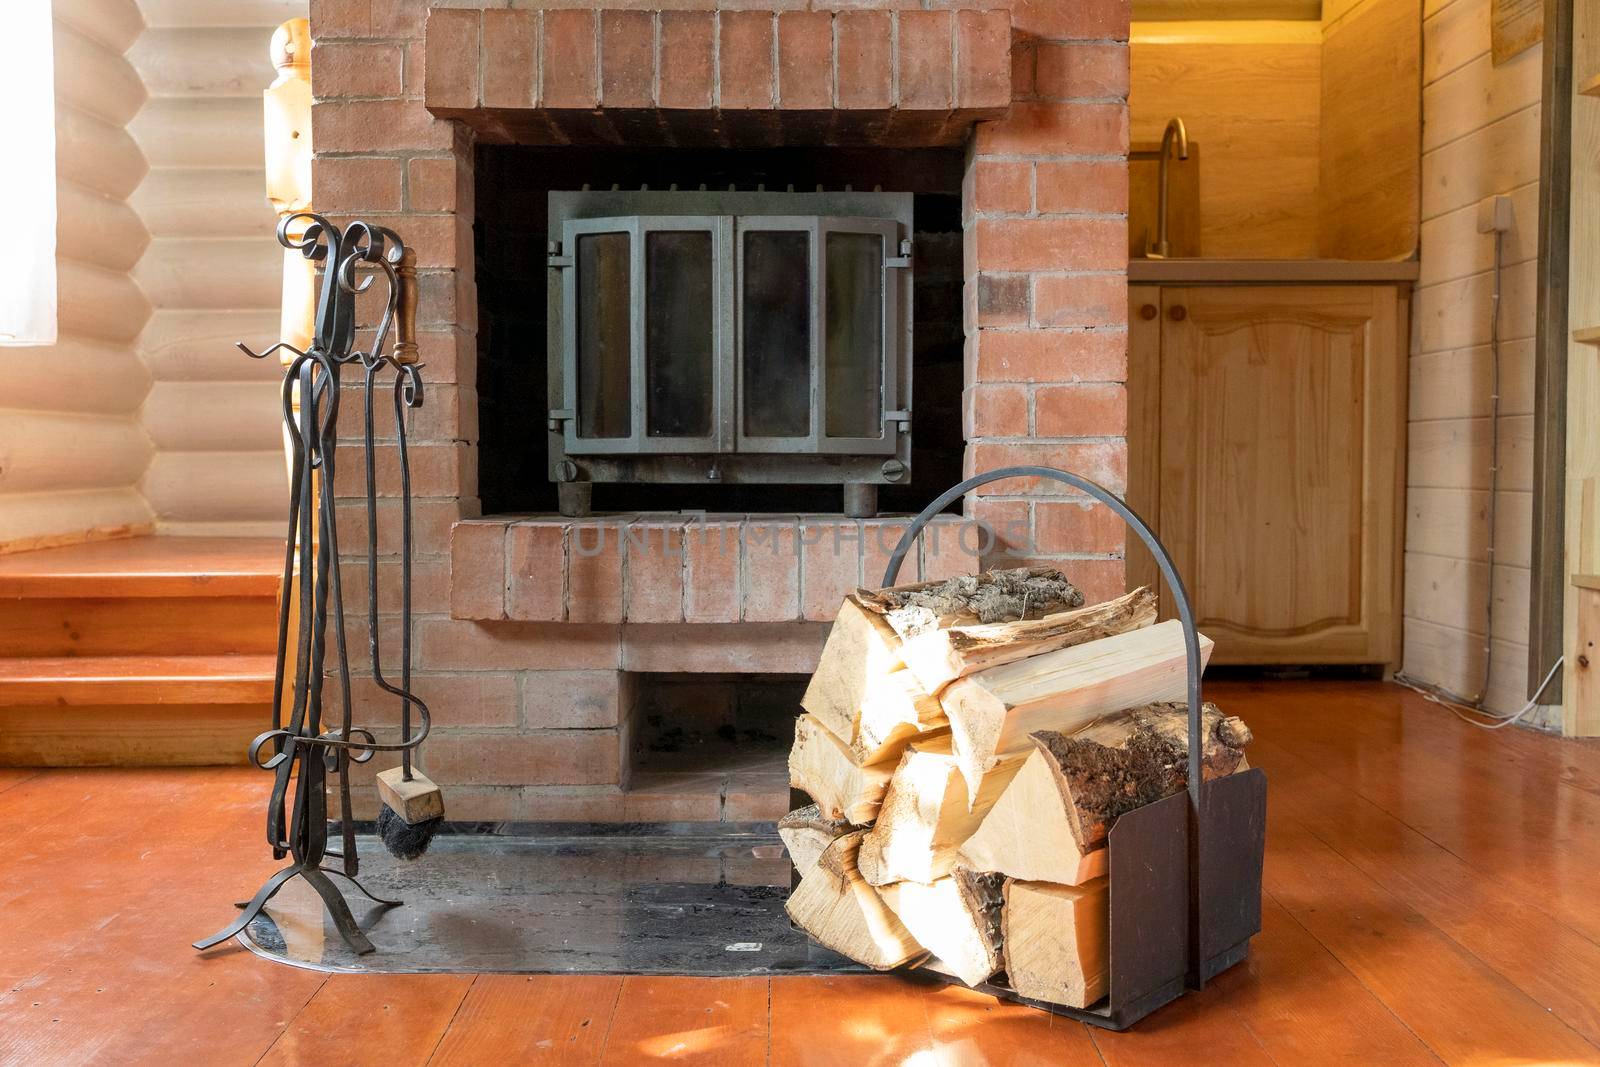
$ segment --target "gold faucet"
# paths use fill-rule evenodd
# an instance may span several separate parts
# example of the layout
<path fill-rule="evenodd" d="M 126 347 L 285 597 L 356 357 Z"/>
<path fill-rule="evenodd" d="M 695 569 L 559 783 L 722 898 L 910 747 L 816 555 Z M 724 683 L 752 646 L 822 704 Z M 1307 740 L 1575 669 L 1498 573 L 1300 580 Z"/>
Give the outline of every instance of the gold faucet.
<path fill-rule="evenodd" d="M 1169 221 L 1169 163 L 1174 141 L 1176 141 L 1178 159 L 1187 161 L 1189 153 L 1186 125 L 1180 117 L 1172 117 L 1166 126 L 1162 138 L 1159 156 L 1157 232 L 1156 242 L 1147 245 L 1147 258 L 1166 258 L 1171 250 L 1168 233 Z"/>

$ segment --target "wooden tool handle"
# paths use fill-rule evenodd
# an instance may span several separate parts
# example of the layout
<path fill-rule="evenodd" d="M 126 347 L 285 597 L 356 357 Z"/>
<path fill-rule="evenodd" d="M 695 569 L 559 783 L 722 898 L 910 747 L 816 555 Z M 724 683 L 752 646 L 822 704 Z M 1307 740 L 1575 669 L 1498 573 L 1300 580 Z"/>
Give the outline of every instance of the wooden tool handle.
<path fill-rule="evenodd" d="M 402 365 L 415 364 L 419 358 L 419 350 L 416 341 L 416 314 L 418 298 L 418 288 L 415 252 L 407 247 L 396 267 L 396 275 L 398 290 L 396 332 L 393 356 L 396 363 Z"/>

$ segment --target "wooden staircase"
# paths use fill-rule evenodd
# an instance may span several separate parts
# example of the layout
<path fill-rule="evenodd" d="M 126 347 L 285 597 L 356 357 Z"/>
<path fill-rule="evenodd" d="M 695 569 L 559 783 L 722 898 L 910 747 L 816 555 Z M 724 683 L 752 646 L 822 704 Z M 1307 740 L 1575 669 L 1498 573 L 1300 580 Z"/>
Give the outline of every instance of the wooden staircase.
<path fill-rule="evenodd" d="M 269 726 L 283 542 L 272 539 L 141 537 L 0 556 L 0 766 L 157 766 L 243 764 L 248 741 Z"/>

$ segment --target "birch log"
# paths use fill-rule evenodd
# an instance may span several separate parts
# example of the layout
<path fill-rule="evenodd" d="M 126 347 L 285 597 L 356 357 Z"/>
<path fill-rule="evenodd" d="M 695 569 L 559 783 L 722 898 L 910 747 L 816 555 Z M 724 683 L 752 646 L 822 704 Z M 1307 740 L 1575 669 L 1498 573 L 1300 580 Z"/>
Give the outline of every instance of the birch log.
<path fill-rule="evenodd" d="M 863 766 L 855 762 L 847 746 L 812 714 L 803 714 L 796 719 L 796 738 L 789 757 L 790 784 L 811 796 L 825 818 L 863 826 L 875 818 L 894 769 L 889 765 Z"/>
<path fill-rule="evenodd" d="M 860 849 L 859 866 L 866 880 L 876 886 L 907 880 L 927 883 L 948 875 L 955 865 L 962 845 L 979 826 L 1027 759 L 1023 756 L 1001 760 L 984 775 L 975 795 L 971 795 L 946 736 L 915 746 L 903 756 L 889 784 L 874 826 L 868 831 Z"/>
<path fill-rule="evenodd" d="M 1108 989 L 1109 898 L 1107 881 L 1102 878 L 1082 886 L 1061 886 L 1046 883 L 1006 880 L 1002 923 L 1007 977 L 1013 990 L 1025 998 L 1085 1009 L 1103 997 Z"/>
<path fill-rule="evenodd" d="M 1080 609 L 1061 612 L 1040 618 L 999 623 L 963 625 L 924 632 L 907 639 L 901 651 L 904 662 L 926 692 L 937 693 L 948 683 L 978 671 L 1152 625 L 1156 617 L 1157 596 L 1149 589 L 1142 587 L 1116 599 Z"/>
<path fill-rule="evenodd" d="M 1071 731 L 1103 715 L 1128 707 L 1183 698 L 1185 693 L 1186 661 L 1181 624 L 1174 620 L 984 670 L 951 683 L 939 697 L 951 725 L 954 753 L 972 792 L 999 757 L 1026 751 L 1030 746 L 1029 735 L 1038 730 Z M 1208 660 L 1213 643 L 1202 635 L 1200 639 L 1202 666 Z"/>
<path fill-rule="evenodd" d="M 1069 736 L 1054 732 L 1037 732 L 1031 739 L 1035 747 L 1003 796 L 994 805 L 979 828 L 962 847 L 963 862 L 979 870 L 997 871 L 1017 879 L 1075 885 L 1105 873 L 1107 828 L 1117 816 L 1184 790 L 1187 780 L 1187 708 L 1183 703 L 1171 703 L 1130 709 L 1098 721 Z M 1244 749 L 1252 735 L 1241 719 L 1225 716 L 1209 702 L 1202 710 L 1203 772 L 1207 780 L 1244 769 Z"/>
<path fill-rule="evenodd" d="M 791 918 L 818 942 L 866 966 L 885 971 L 926 954 L 924 949 L 857 870 L 856 857 L 863 834 L 858 831 L 843 835 L 832 842 L 787 901 L 786 909 Z"/>
<path fill-rule="evenodd" d="M 1002 877 L 958 868 L 950 875 L 928 884 L 907 881 L 879 887 L 880 896 L 921 945 L 939 961 L 939 970 L 953 974 L 972 987 L 991 979 L 1003 966 L 1001 934 Z"/>

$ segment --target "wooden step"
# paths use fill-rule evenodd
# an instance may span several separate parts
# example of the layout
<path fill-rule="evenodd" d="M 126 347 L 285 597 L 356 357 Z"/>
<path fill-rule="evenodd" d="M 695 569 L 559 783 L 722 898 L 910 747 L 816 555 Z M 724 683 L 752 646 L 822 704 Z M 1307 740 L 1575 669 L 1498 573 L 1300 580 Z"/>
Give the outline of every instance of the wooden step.
<path fill-rule="evenodd" d="M 170 704 L 91 706 L 0 706 L 0 767 L 66 767 L 99 766 L 150 767 L 240 765 L 247 763 L 246 749 L 252 739 L 271 726 L 270 700 L 259 704 Z"/>
<path fill-rule="evenodd" d="M 206 655 L 228 653 L 268 654 L 276 650 L 277 623 L 275 597 L 198 597 L 46 598 L 0 598 L 0 658 L 138 655 Z"/>
<path fill-rule="evenodd" d="M 283 541 L 267 538 L 193 538 L 150 536 L 0 555 L 0 766 L 164 766 L 242 764 L 249 740 L 269 727 Z"/>
<path fill-rule="evenodd" d="M 81 599 L 135 597 L 276 597 L 283 565 L 284 543 L 274 538 L 201 538 L 151 536 L 104 541 L 0 556 L 0 597 Z"/>
<path fill-rule="evenodd" d="M 270 705 L 273 685 L 274 656 L 265 654 L 206 656 L 111 656 L 0 658 L 0 707 L 41 706 L 174 705 Z M 137 722 L 129 722 L 129 729 L 138 729 Z"/>
<path fill-rule="evenodd" d="M 0 556 L 0 657 L 188 656 L 229 653 L 266 654 L 275 651 L 277 601 L 283 542 L 268 538 L 192 538 L 151 536 L 107 541 Z"/>

